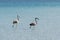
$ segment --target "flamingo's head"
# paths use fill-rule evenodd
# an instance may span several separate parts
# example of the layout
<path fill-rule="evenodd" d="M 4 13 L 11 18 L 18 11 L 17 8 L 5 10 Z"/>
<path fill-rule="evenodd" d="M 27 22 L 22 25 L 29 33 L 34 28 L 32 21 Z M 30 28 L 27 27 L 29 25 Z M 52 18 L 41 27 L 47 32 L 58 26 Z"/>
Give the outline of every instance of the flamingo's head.
<path fill-rule="evenodd" d="M 38 20 L 40 19 L 36 17 L 35 20 L 37 19 Z"/>
<path fill-rule="evenodd" d="M 40 19 L 36 17 L 35 20 L 35 21 L 37 25 L 37 20 L 38 20 Z"/>

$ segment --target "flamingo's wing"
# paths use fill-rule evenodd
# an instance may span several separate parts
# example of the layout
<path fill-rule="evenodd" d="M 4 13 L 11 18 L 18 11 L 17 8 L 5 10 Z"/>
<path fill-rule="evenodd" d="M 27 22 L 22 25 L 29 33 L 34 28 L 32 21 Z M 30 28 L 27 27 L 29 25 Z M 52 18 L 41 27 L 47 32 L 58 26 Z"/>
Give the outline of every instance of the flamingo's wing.
<path fill-rule="evenodd" d="M 31 23 L 30 26 L 35 26 L 35 23 Z"/>

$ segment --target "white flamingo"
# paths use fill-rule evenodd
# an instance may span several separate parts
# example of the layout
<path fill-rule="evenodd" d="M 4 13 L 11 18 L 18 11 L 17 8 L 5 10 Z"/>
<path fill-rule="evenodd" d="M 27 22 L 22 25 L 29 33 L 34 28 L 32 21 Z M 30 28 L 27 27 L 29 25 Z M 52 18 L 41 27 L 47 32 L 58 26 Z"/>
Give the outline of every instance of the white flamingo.
<path fill-rule="evenodd" d="M 31 29 L 32 26 L 35 26 L 37 24 L 37 20 L 39 20 L 39 18 L 35 18 L 35 23 L 33 22 L 29 24 Z"/>
<path fill-rule="evenodd" d="M 14 27 L 15 24 L 17 28 L 17 24 L 19 23 L 19 15 L 17 15 L 17 17 L 14 21 L 13 19 L 13 23 L 12 27 Z"/>

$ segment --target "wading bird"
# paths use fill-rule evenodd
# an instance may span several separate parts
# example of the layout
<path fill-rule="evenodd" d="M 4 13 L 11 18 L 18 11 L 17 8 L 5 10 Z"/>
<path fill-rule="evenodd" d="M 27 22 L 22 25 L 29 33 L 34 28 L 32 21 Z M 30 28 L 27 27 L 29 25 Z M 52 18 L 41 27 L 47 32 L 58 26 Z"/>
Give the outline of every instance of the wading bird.
<path fill-rule="evenodd" d="M 35 24 L 34 22 L 29 24 L 30 25 L 30 29 L 31 27 L 36 25 L 38 20 L 39 20 L 39 18 L 35 18 Z"/>
<path fill-rule="evenodd" d="M 17 15 L 17 17 L 14 21 L 13 19 L 13 23 L 12 27 L 14 27 L 16 24 L 16 28 L 18 23 L 19 23 L 19 15 Z"/>

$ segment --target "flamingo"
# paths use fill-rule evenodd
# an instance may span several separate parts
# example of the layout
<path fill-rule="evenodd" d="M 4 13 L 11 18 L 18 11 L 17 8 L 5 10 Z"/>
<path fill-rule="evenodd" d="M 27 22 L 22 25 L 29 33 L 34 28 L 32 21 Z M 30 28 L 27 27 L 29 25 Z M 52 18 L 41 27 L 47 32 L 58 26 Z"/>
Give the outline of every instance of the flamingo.
<path fill-rule="evenodd" d="M 31 29 L 32 26 L 35 26 L 37 24 L 37 20 L 38 20 L 40 19 L 36 17 L 35 19 L 35 23 L 33 22 L 29 24 Z"/>
<path fill-rule="evenodd" d="M 12 24 L 13 23 L 12 27 L 14 27 L 14 25 L 16 25 L 16 27 L 19 22 L 19 15 L 16 16 L 18 17 L 14 20 L 13 20 Z"/>

